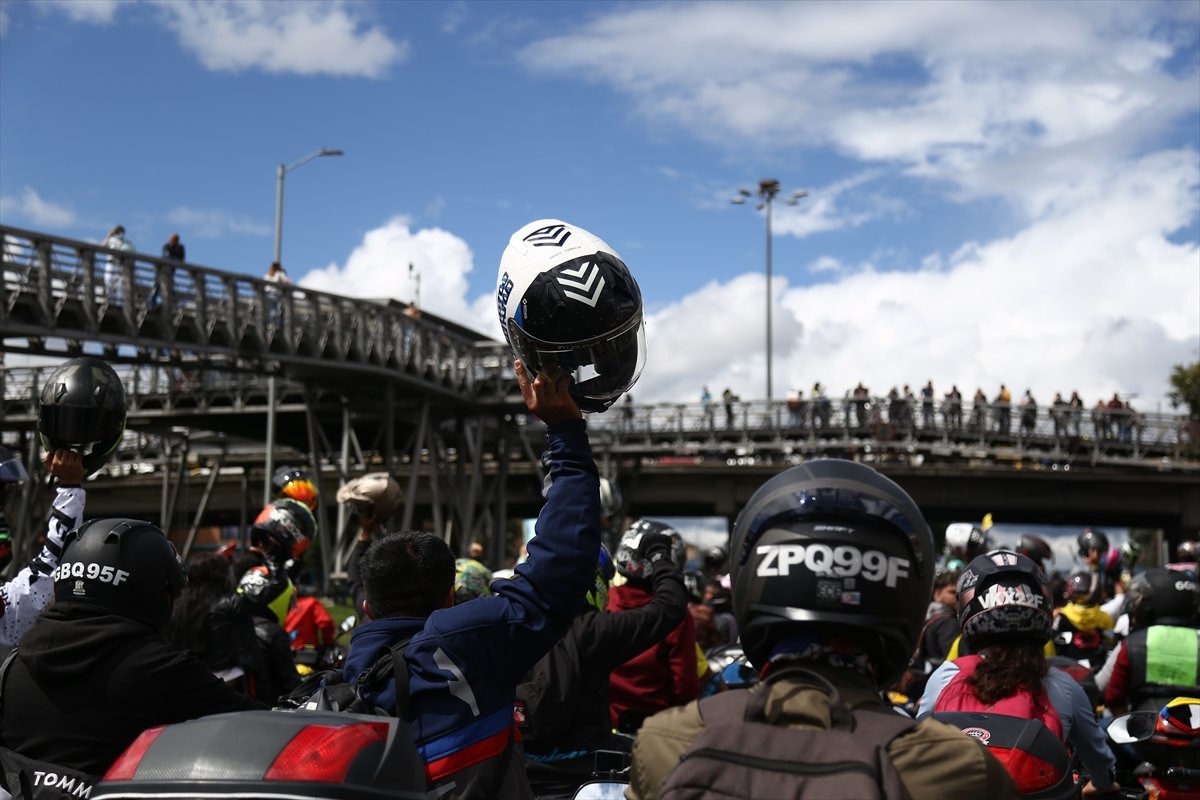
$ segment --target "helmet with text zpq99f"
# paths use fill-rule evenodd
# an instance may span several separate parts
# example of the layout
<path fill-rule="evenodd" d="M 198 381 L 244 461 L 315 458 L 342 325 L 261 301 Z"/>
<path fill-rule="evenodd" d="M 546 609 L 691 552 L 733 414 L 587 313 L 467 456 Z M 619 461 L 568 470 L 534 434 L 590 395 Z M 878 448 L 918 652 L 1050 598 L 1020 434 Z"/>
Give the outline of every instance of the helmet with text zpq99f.
<path fill-rule="evenodd" d="M 769 661 L 775 647 L 794 637 L 816 632 L 849 635 L 864 646 L 873 663 L 878 684 L 888 685 L 903 672 L 923 623 L 935 574 L 933 534 L 916 504 L 901 487 L 866 465 L 839 459 L 821 459 L 792 467 L 770 479 L 754 493 L 737 518 L 731 543 L 730 564 L 734 613 L 749 660 L 761 670 Z"/>
<path fill-rule="evenodd" d="M 250 536 L 252 545 L 283 556 L 287 559 L 299 558 L 306 550 L 317 533 L 317 524 L 312 512 L 305 503 L 289 498 L 281 498 L 273 501 L 262 509 L 251 527 Z"/>
<path fill-rule="evenodd" d="M 1043 642 L 1051 637 L 1053 597 L 1048 577 L 1036 561 L 1015 551 L 999 549 L 991 551 L 972 560 L 958 580 L 958 617 L 963 636 L 968 639 L 983 636 L 1023 637 Z"/>
<path fill-rule="evenodd" d="M 340 487 L 335 497 L 339 504 L 349 504 L 359 513 L 382 520 L 389 517 L 398 511 L 403 500 L 403 493 L 398 482 L 385 472 L 375 472 L 366 474 L 352 480 Z"/>
<path fill-rule="evenodd" d="M 1046 540 L 1038 536 L 1024 533 L 1019 539 L 1016 551 L 1032 560 L 1044 569 L 1046 561 L 1053 561 L 1052 548 Z"/>
<path fill-rule="evenodd" d="M 15 452 L 4 446 L 0 446 L 0 485 L 21 483 L 28 479 L 28 474 L 22 462 Z"/>
<path fill-rule="evenodd" d="M 311 475 L 306 471 L 300 468 L 288 466 L 282 466 L 275 471 L 272 478 L 272 486 L 277 498 L 290 498 L 303 503 L 315 512 L 318 504 L 318 489 Z"/>
<path fill-rule="evenodd" d="M 164 630 L 171 617 L 172 603 L 187 583 L 185 567 L 174 547 L 159 528 L 147 522 L 120 518 L 91 520 L 65 534 L 61 561 L 53 574 L 56 603 L 78 603 L 144 622 L 157 631 Z"/>
<path fill-rule="evenodd" d="M 657 534 L 666 536 L 670 541 L 670 560 L 681 570 L 686 562 L 686 547 L 681 535 L 673 528 L 663 523 L 652 520 L 644 519 L 632 524 L 625 532 L 619 541 L 615 557 L 616 571 L 629 580 L 649 580 L 652 570 L 652 564 L 648 556 L 648 534 Z"/>
<path fill-rule="evenodd" d="M 1103 532 L 1087 528 L 1077 538 L 1078 551 L 1079 556 L 1086 559 L 1091 551 L 1096 551 L 1103 555 L 1109 548 L 1109 542 L 1107 537 Z"/>
<path fill-rule="evenodd" d="M 263 615 L 268 615 L 283 626 L 295 595 L 295 587 L 285 575 L 272 574 L 267 567 L 257 566 L 247 570 L 238 582 L 237 591 L 254 610 Z"/>
<path fill-rule="evenodd" d="M 570 394 L 582 411 L 603 412 L 636 382 L 644 365 L 646 351 L 641 292 L 632 274 L 613 248 L 590 232 L 559 220 L 545 219 L 531 222 L 513 234 L 501 258 L 498 274 L 497 305 L 502 331 L 515 356 L 522 361 L 531 374 L 559 368 L 571 374 Z"/>
<path fill-rule="evenodd" d="M 68 360 L 55 369 L 43 385 L 40 396 L 38 424 L 40 439 L 47 450 L 67 449 L 81 454 L 85 475 L 99 470 L 117 448 L 125 428 L 127 407 L 124 388 L 116 372 L 102 360 L 91 357 L 81 357 Z"/>
<path fill-rule="evenodd" d="M 1188 571 L 1156 567 L 1145 570 L 1132 579 L 1126 593 L 1125 611 L 1129 614 L 1130 629 L 1135 630 L 1155 625 L 1167 625 L 1183 627 L 1193 627 L 1197 624 L 1200 613 L 1200 587 L 1194 574 Z"/>

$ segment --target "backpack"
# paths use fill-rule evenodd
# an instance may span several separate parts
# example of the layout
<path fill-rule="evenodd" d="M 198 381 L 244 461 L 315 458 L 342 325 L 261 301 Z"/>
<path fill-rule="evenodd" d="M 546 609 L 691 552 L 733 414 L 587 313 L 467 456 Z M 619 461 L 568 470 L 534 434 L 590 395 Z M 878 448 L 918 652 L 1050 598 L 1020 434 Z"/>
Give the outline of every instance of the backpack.
<path fill-rule="evenodd" d="M 0 787 L 17 800 L 75 800 L 88 797 L 100 778 L 77 770 L 23 756 L 0 744 Z M 0 666 L 0 708 L 2 708 L 4 682 L 11 663 L 18 656 L 15 647 Z"/>
<path fill-rule="evenodd" d="M 361 672 L 354 683 L 347 683 L 339 669 L 326 669 L 314 672 L 306 677 L 287 695 L 281 701 L 282 707 L 290 709 L 323 710 L 383 716 L 393 716 L 390 712 L 375 705 L 366 699 L 363 694 L 379 687 L 388 679 L 394 680 L 396 689 L 396 716 L 411 722 L 409 705 L 408 672 L 404 654 L 411 637 L 392 645 L 367 669 Z"/>
<path fill-rule="evenodd" d="M 830 697 L 831 729 L 805 730 L 770 724 L 764 714 L 771 689 L 724 692 L 699 701 L 699 711 L 706 724 L 669 776 L 660 795 L 665 800 L 689 800 L 703 798 L 807 798 L 852 797 L 862 800 L 903 797 L 902 782 L 886 750 L 890 742 L 916 725 L 916 721 L 886 709 L 851 711 L 833 685 L 821 676 L 799 668 L 785 668 L 768 676 L 768 685 L 786 676 L 802 675 L 816 681 Z"/>
<path fill-rule="evenodd" d="M 1014 694 L 989 706 L 982 703 L 975 695 L 967 680 L 975 671 L 981 659 L 977 654 L 958 657 L 955 663 L 960 670 L 943 689 L 933 707 L 933 712 L 958 711 L 971 711 L 1040 721 L 1062 741 L 1063 737 L 1062 721 L 1057 711 L 1052 705 L 1044 688 L 1039 686 L 1036 694 L 1023 687 Z"/>

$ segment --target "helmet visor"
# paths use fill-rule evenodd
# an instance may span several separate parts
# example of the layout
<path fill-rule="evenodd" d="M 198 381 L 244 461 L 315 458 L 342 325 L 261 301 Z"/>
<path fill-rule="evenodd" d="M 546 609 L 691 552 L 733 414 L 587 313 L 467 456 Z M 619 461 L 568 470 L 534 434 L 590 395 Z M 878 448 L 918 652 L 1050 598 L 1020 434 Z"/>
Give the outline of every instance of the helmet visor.
<path fill-rule="evenodd" d="M 62 405 L 43 405 L 39 408 L 39 429 L 53 445 L 80 450 L 97 442 L 107 442 L 120 435 L 122 420 L 111 411 L 103 408 Z"/>
<path fill-rule="evenodd" d="M 551 343 L 540 341 L 526 334 L 516 325 L 510 323 L 509 332 L 515 354 L 533 371 L 544 371 L 557 367 L 569 373 L 573 379 L 569 392 L 583 411 L 604 411 L 637 381 L 645 364 L 646 349 L 643 319 L 638 313 L 619 328 L 604 336 L 573 343 Z"/>

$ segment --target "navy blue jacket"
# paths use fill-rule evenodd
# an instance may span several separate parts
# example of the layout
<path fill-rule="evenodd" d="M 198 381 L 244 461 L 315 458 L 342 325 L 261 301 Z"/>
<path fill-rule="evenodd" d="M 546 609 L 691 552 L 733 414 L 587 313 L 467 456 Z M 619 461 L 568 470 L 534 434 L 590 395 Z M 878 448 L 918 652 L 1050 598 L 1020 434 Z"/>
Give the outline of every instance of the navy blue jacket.
<path fill-rule="evenodd" d="M 426 766 L 429 785 L 452 797 L 531 797 L 513 712 L 515 688 L 528 670 L 558 641 L 573 618 L 583 610 L 585 594 L 594 578 L 600 542 L 599 480 L 582 420 L 551 425 L 543 460 L 547 473 L 544 505 L 535 525 L 536 536 L 527 544 L 528 560 L 517 567 L 515 578 L 496 582 L 496 595 L 436 611 L 427 618 L 386 618 L 367 622 L 354 631 L 343 674 L 351 682 L 374 663 L 391 644 L 411 636 L 406 654 L 413 732 Z M 395 713 L 394 687 L 389 683 L 387 689 L 367 699 Z"/>

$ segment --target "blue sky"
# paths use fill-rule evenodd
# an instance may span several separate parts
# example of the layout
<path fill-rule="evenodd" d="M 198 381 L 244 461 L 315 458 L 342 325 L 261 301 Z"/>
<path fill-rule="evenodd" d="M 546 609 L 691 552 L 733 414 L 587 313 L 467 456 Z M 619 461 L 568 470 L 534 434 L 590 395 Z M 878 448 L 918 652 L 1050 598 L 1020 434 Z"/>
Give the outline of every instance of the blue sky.
<path fill-rule="evenodd" d="M 139 250 L 156 254 L 172 230 L 180 232 L 191 262 L 261 276 L 272 257 L 276 169 L 323 147 L 344 149 L 344 157 L 315 159 L 286 176 L 283 260 L 294 281 L 353 296 L 415 298 L 408 263 L 420 274 L 420 305 L 497 337 L 493 294 L 498 260 L 510 234 L 532 219 L 554 216 L 588 228 L 616 247 L 641 283 L 648 314 L 649 364 L 633 394 L 638 401 L 697 400 L 701 385 L 765 397 L 764 220 L 753 208 L 728 203 L 737 189 L 769 177 L 810 193 L 799 205 L 774 207 L 774 395 L 821 380 L 837 396 L 861 380 L 880 395 L 902 383 L 995 393 L 1001 382 L 1049 403 L 1055 391 L 1080 390 L 1088 406 L 1118 390 L 1145 411 L 1161 404 L 1171 366 L 1200 356 L 1200 2 L 955 3 L 215 2 L 4 0 L 0 5 L 0 222 L 95 242 L 120 221 Z"/>

